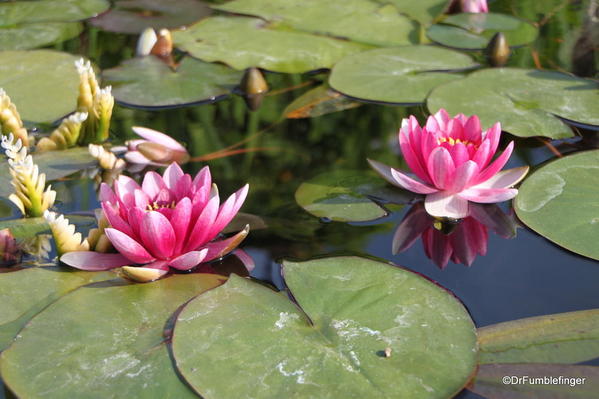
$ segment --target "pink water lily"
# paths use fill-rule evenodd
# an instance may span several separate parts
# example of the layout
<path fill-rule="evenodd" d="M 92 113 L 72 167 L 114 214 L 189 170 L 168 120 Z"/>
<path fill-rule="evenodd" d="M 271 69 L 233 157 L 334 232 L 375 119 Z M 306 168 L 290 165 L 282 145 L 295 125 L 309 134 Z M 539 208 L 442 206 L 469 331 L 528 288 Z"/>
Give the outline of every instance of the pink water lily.
<path fill-rule="evenodd" d="M 155 130 L 143 127 L 133 127 L 132 130 L 142 138 L 128 141 L 126 149 L 125 158 L 129 163 L 143 165 L 151 165 L 160 166 L 175 162 L 182 164 L 188 161 L 190 157 L 186 149 L 178 142 L 169 136 L 165 134 Z"/>
<path fill-rule="evenodd" d="M 461 11 L 468 13 L 488 13 L 489 11 L 487 3 L 487 0 L 461 0 Z"/>
<path fill-rule="evenodd" d="M 118 253 L 107 254 L 87 251 L 71 252 L 62 256 L 61 261 L 73 267 L 85 270 L 106 270 L 122 266 L 141 266 L 147 269 L 157 269 L 164 275 L 170 267 L 181 270 L 188 270 L 200 264 L 223 256 L 237 247 L 249 232 L 249 226 L 227 239 L 215 240 L 238 212 L 248 194 L 247 184 L 221 204 L 216 186 L 212 182 L 209 168 L 205 167 L 193 178 L 183 172 L 177 163 L 172 163 L 161 176 L 155 172 L 146 172 L 141 186 L 131 178 L 122 175 L 115 181 L 113 189 L 103 183 L 100 189 L 100 198 L 103 212 L 111 226 L 105 229 L 106 235 Z"/>
<path fill-rule="evenodd" d="M 500 171 L 507 162 L 513 150 L 514 142 L 510 142 L 502 154 L 493 160 L 498 148 L 501 131 L 500 123 L 496 123 L 486 131 L 482 130 L 479 118 L 475 116 L 467 117 L 460 113 L 452 119 L 445 110 L 441 109 L 435 114 L 429 117 L 425 126 L 421 127 L 414 116 L 404 119 L 399 134 L 400 147 L 406 162 L 414 175 L 400 171 L 375 161 L 369 160 L 370 165 L 383 177 L 392 184 L 418 194 L 425 195 L 425 210 L 434 217 L 463 218 L 469 215 L 469 202 L 484 203 L 492 203 L 506 201 L 516 196 L 518 191 L 512 187 L 523 179 L 528 171 L 528 167 L 522 167 Z"/>

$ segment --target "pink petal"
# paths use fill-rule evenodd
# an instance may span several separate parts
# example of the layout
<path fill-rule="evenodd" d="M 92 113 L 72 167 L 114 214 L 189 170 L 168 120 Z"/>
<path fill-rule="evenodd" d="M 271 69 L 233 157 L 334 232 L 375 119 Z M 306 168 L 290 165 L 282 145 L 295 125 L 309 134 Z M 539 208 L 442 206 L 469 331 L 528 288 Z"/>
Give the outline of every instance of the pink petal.
<path fill-rule="evenodd" d="M 236 256 L 242 263 L 248 272 L 251 272 L 255 267 L 255 263 L 252 257 L 245 251 L 241 249 L 236 249 L 230 254 Z"/>
<path fill-rule="evenodd" d="M 138 151 L 127 151 L 124 156 L 125 160 L 129 163 L 134 164 L 144 165 L 152 163 L 150 162 L 152 161 L 148 159 Z"/>
<path fill-rule="evenodd" d="M 219 202 L 220 202 L 218 196 L 213 196 L 208 202 L 197 219 L 190 234 L 187 242 L 184 247 L 184 251 L 191 251 L 196 249 L 206 242 L 206 239 L 210 233 L 210 230 L 218 214 Z"/>
<path fill-rule="evenodd" d="M 501 124 L 498 122 L 485 132 L 485 140 L 489 140 L 490 144 L 488 157 L 485 162 L 487 163 L 491 161 L 491 159 L 497 150 L 499 143 L 501 135 Z"/>
<path fill-rule="evenodd" d="M 134 234 L 130 236 L 137 240 L 141 237 L 140 232 L 141 221 L 142 221 L 146 211 L 139 208 L 134 207 L 128 209 L 127 222 L 131 228 Z"/>
<path fill-rule="evenodd" d="M 81 270 L 94 271 L 99 271 L 108 270 L 130 264 L 132 262 L 120 254 L 106 253 L 102 253 L 90 251 L 76 251 L 74 252 L 69 252 L 61 256 L 60 261 L 70 266 Z"/>
<path fill-rule="evenodd" d="M 157 260 L 153 262 L 145 265 L 144 264 L 144 268 L 153 269 L 163 270 L 168 271 L 169 269 L 168 265 L 169 261 L 161 260 Z"/>
<path fill-rule="evenodd" d="M 386 180 L 394 185 L 419 194 L 430 194 L 438 191 L 437 189 L 420 182 L 409 176 L 388 166 L 376 161 L 368 159 L 370 166 Z"/>
<path fill-rule="evenodd" d="M 182 198 L 191 194 L 192 180 L 190 174 L 184 174 L 177 182 L 175 186 L 174 193 L 177 201 L 181 200 Z"/>
<path fill-rule="evenodd" d="M 503 168 L 509 159 L 512 153 L 514 147 L 514 143 L 512 140 L 501 155 L 496 159 L 487 167 L 483 170 L 481 172 L 473 184 L 478 184 L 483 182 L 491 178 Z"/>
<path fill-rule="evenodd" d="M 469 152 L 465 144 L 461 143 L 455 143 L 449 150 L 450 155 L 454 163 L 454 166 L 457 168 L 466 162 L 470 160 Z"/>
<path fill-rule="evenodd" d="M 205 166 L 197 173 L 193 181 L 193 185 L 196 190 L 203 188 L 209 192 L 212 184 L 211 175 L 209 167 Z"/>
<path fill-rule="evenodd" d="M 179 151 L 187 152 L 187 150 L 178 142 L 169 136 L 161 132 L 151 129 L 143 127 L 138 127 L 136 126 L 131 129 L 141 137 L 149 141 L 160 144 L 166 147 L 174 150 Z"/>
<path fill-rule="evenodd" d="M 205 259 L 209 249 L 203 249 L 199 251 L 191 251 L 184 254 L 170 261 L 169 264 L 172 267 L 179 270 L 188 270 L 196 266 L 201 263 Z"/>
<path fill-rule="evenodd" d="M 145 246 L 157 259 L 169 259 L 173 253 L 176 240 L 175 233 L 169 221 L 161 212 L 151 211 L 146 213 L 141 224 L 140 235 Z"/>
<path fill-rule="evenodd" d="M 419 202 L 410 209 L 397 228 L 394 234 L 392 242 L 392 253 L 395 254 L 401 253 L 411 247 L 427 228 L 431 227 L 432 223 L 432 219 L 426 212 L 423 207 L 421 202 Z"/>
<path fill-rule="evenodd" d="M 479 170 L 483 170 L 487 165 L 489 161 L 493 154 L 490 155 L 490 148 L 492 144 L 490 140 L 484 140 L 476 151 L 471 159 L 478 164 Z"/>
<path fill-rule="evenodd" d="M 174 190 L 176 186 L 178 180 L 183 177 L 184 173 L 180 166 L 176 162 L 172 162 L 166 169 L 163 174 L 163 179 L 165 183 L 169 190 Z"/>
<path fill-rule="evenodd" d="M 121 218 L 120 213 L 116 206 L 111 204 L 107 202 L 102 202 L 101 205 L 103 212 L 111 226 L 125 234 L 130 236 L 134 236 L 134 232 L 129 225 L 125 220 Z"/>
<path fill-rule="evenodd" d="M 249 225 L 246 225 L 245 228 L 236 234 L 224 240 L 211 242 L 204 246 L 209 250 L 204 261 L 207 262 L 217 258 L 220 258 L 232 251 L 246 238 L 249 233 Z"/>
<path fill-rule="evenodd" d="M 472 187 L 459 193 L 459 196 L 465 200 L 480 203 L 494 203 L 501 202 L 512 199 L 517 195 L 518 191 L 517 189 L 493 188 L 478 188 Z"/>
<path fill-rule="evenodd" d="M 513 168 L 499 172 L 489 179 L 473 187 L 474 188 L 508 188 L 513 186 L 517 184 L 525 177 L 529 170 L 528 165 L 523 167 Z"/>
<path fill-rule="evenodd" d="M 426 256 L 434 262 L 439 268 L 443 269 L 448 263 L 453 251 L 449 240 L 447 236 L 441 232 L 433 228 L 430 228 L 423 233 L 422 240 L 423 245 Z"/>
<path fill-rule="evenodd" d="M 153 171 L 150 171 L 145 174 L 142 184 L 142 188 L 145 193 L 149 196 L 151 202 L 156 201 L 156 198 L 161 191 L 161 190 L 166 189 L 166 185 L 163 180 L 161 176 L 157 173 Z"/>
<path fill-rule="evenodd" d="M 186 240 L 191 221 L 192 207 L 191 200 L 188 198 L 183 198 L 176 206 L 169 220 L 175 234 L 176 240 L 175 248 L 173 252 L 174 254 L 180 253 Z"/>
<path fill-rule="evenodd" d="M 217 217 L 206 240 L 209 241 L 213 239 L 227 226 L 237 213 L 245 201 L 250 186 L 247 184 L 229 197 L 221 206 Z"/>
<path fill-rule="evenodd" d="M 471 181 L 478 175 L 479 171 L 478 165 L 473 161 L 467 161 L 457 168 L 454 174 L 454 178 L 451 184 L 451 190 L 455 193 L 459 192 L 463 190 L 470 185 Z"/>
<path fill-rule="evenodd" d="M 497 234 L 505 238 L 513 238 L 516 233 L 516 225 L 514 220 L 503 212 L 500 207 L 494 204 L 485 204 L 471 203 L 469 208 L 471 217 L 492 230 Z"/>
<path fill-rule="evenodd" d="M 460 219 L 468 216 L 468 201 L 460 196 L 444 191 L 439 192 L 427 195 L 425 199 L 425 210 L 431 215 L 437 217 L 445 217 L 457 219 Z"/>
<path fill-rule="evenodd" d="M 102 202 L 109 202 L 115 205 L 118 201 L 117 197 L 113 191 L 110 187 L 110 186 L 105 183 L 101 183 L 99 193 L 99 200 Z"/>
<path fill-rule="evenodd" d="M 139 264 L 143 264 L 151 262 L 155 260 L 144 248 L 142 245 L 129 236 L 113 228 L 106 228 L 105 232 L 108 238 L 116 249 L 124 256 L 134 263 Z"/>
<path fill-rule="evenodd" d="M 436 188 L 441 189 L 448 189 L 454 176 L 455 167 L 450 155 L 446 149 L 441 147 L 437 147 L 430 154 L 427 164 L 429 175 L 432 179 Z"/>
<path fill-rule="evenodd" d="M 135 202 L 134 195 L 134 191 L 142 188 L 135 181 L 129 177 L 122 175 L 120 175 L 115 182 L 114 185 L 115 192 L 121 202 L 127 207 L 134 206 Z"/>
<path fill-rule="evenodd" d="M 446 130 L 448 122 L 452 119 L 451 118 L 445 109 L 441 108 L 439 111 L 432 116 L 437 122 L 440 130 Z"/>
<path fill-rule="evenodd" d="M 146 209 L 148 206 L 150 202 L 150 198 L 149 197 L 144 191 L 140 190 L 135 190 L 134 193 L 135 203 L 135 207 L 142 209 Z"/>
<path fill-rule="evenodd" d="M 473 114 L 467 121 L 464 126 L 464 139 L 471 142 L 478 143 L 482 140 L 482 129 L 479 117 Z"/>

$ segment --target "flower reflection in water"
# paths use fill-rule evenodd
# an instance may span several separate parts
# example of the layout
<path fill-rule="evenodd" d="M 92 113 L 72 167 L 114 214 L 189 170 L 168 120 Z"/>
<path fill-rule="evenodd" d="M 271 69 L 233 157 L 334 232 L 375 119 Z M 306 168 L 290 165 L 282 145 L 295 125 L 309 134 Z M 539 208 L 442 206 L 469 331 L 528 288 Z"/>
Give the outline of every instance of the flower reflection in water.
<path fill-rule="evenodd" d="M 403 252 L 410 248 L 421 237 L 426 256 L 434 262 L 438 267 L 443 268 L 447 265 L 449 261 L 470 266 L 478 255 L 483 255 L 487 254 L 488 229 L 505 238 L 514 238 L 516 229 L 516 224 L 513 217 L 504 213 L 499 206 L 492 204 L 488 205 L 476 204 L 471 205 L 468 217 L 460 220 L 452 220 L 435 218 L 428 215 L 421 201 L 412 207 L 404 217 L 394 234 L 392 250 L 394 255 Z"/>

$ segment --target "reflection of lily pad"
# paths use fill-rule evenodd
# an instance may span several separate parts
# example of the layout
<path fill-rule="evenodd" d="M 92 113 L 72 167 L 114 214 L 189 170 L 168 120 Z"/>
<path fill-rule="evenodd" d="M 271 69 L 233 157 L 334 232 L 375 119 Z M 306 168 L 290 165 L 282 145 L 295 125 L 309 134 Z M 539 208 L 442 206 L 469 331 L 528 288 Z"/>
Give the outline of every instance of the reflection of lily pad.
<path fill-rule="evenodd" d="M 22 118 L 26 121 L 33 122 L 52 122 L 75 110 L 78 92 L 79 78 L 74 63 L 79 57 L 65 53 L 47 50 L 36 50 L 34 51 L 6 51 L 0 52 L 0 85 L 11 98 L 16 105 Z"/>
<path fill-rule="evenodd" d="M 565 248 L 581 255 L 599 260 L 599 245 L 597 245 L 599 226 L 599 151 L 588 151 L 564 157 L 545 165 L 528 177 L 520 187 L 519 194 L 516 198 L 515 207 L 518 217 L 529 227 L 548 239 Z"/>
<path fill-rule="evenodd" d="M 466 49 L 482 49 L 486 47 L 489 41 L 497 32 L 501 32 L 506 36 L 507 42 L 510 46 L 520 46 L 531 42 L 535 40 L 538 33 L 537 29 L 532 24 L 509 15 L 489 13 L 466 13 L 462 14 L 452 15 L 444 19 L 439 23 L 429 27 L 427 34 L 430 39 L 440 44 L 450 47 Z"/>
<path fill-rule="evenodd" d="M 42 0 L 40 1 L 26 1 L 0 2 L 0 50 L 21 50 L 44 46 L 64 41 L 78 35 L 82 29 L 82 25 L 76 22 L 96 15 L 109 7 L 108 1 L 104 0 Z"/>
<path fill-rule="evenodd" d="M 448 2 L 447 0 L 376 0 L 377 2 L 385 4 L 386 3 L 390 3 L 394 5 L 403 13 L 423 24 L 428 24 L 436 17 L 443 13 L 443 11 L 447 8 Z"/>
<path fill-rule="evenodd" d="M 175 324 L 172 348 L 178 370 L 189 384 L 205 399 L 246 397 L 261 398 L 449 398 L 461 390 L 471 377 L 476 365 L 476 338 L 474 325 L 463 306 L 453 295 L 415 273 L 383 263 L 356 257 L 337 257 L 298 263 L 283 262 L 285 281 L 298 305 L 286 297 L 252 281 L 234 276 L 224 285 L 200 295 L 188 303 L 180 313 Z M 385 349 L 391 355 L 385 358 Z"/>
<path fill-rule="evenodd" d="M 330 67 L 343 56 L 369 48 L 364 45 L 337 39 L 277 28 L 269 25 L 261 19 L 241 17 L 211 17 L 192 26 L 185 30 L 173 32 L 173 39 L 177 47 L 188 52 L 193 56 L 209 62 L 218 61 L 226 63 L 236 69 L 243 69 L 254 66 L 277 72 L 298 73 Z"/>
<path fill-rule="evenodd" d="M 295 29 L 320 34 L 326 34 L 369 44 L 385 46 L 408 44 L 414 41 L 409 38 L 415 33 L 415 24 L 408 18 L 400 14 L 393 5 L 382 6 L 367 0 L 345 0 L 341 2 L 337 1 L 305 0 L 301 1 L 293 0 L 236 0 L 217 7 L 217 9 L 239 14 L 251 15 L 260 17 L 271 22 L 281 22 Z"/>
<path fill-rule="evenodd" d="M 373 220 L 386 216 L 388 212 L 379 205 L 378 201 L 383 202 L 406 203 L 411 199 L 411 195 L 405 191 L 388 188 L 384 180 L 378 178 L 372 173 L 366 172 L 337 170 L 321 174 L 301 184 L 295 194 L 295 199 L 299 205 L 314 216 L 342 222 L 360 222 Z"/>
<path fill-rule="evenodd" d="M 195 396 L 180 380 L 174 370 L 165 342 L 163 331 L 169 318 L 176 309 L 192 297 L 220 284 L 220 277 L 208 274 L 173 276 L 153 283 L 143 284 L 109 284 L 84 286 L 60 299 L 30 321 L 10 348 L 1 354 L 0 366 L 5 384 L 19 397 L 80 397 L 82 392 L 105 398 L 118 396 L 125 398 L 157 397 L 186 398 Z"/>
<path fill-rule="evenodd" d="M 330 88 L 328 84 L 323 84 L 306 92 L 296 99 L 286 107 L 283 113 L 286 118 L 294 119 L 301 118 L 310 118 L 357 107 L 362 104 L 352 100 L 338 92 Z"/>
<path fill-rule="evenodd" d="M 449 73 L 447 71 L 470 68 L 476 65 L 469 56 L 446 49 L 430 46 L 406 46 L 371 50 L 345 57 L 334 66 L 329 82 L 333 88 L 351 97 L 373 101 L 392 103 L 422 103 L 431 89 L 441 84 L 460 78 L 461 75 Z"/>
<path fill-rule="evenodd" d="M 241 73 L 219 64 L 206 63 L 190 57 L 185 57 L 175 71 L 154 56 L 145 56 L 126 61 L 117 67 L 103 72 L 103 76 L 106 82 L 113 85 L 113 94 L 118 102 L 129 106 L 146 108 L 159 107 L 178 107 L 196 103 L 214 101 L 218 100 L 229 94 L 231 90 L 238 84 L 241 78 Z"/>
<path fill-rule="evenodd" d="M 107 31 L 134 34 L 142 32 L 145 28 L 150 27 L 157 29 L 164 28 L 172 29 L 191 24 L 210 14 L 211 12 L 210 8 L 202 2 L 197 0 L 117 0 L 113 8 L 109 11 L 91 20 L 91 24 Z"/>
<path fill-rule="evenodd" d="M 588 125 L 599 126 L 599 83 L 557 72 L 509 68 L 493 68 L 472 73 L 466 78 L 438 87 L 431 92 L 427 102 L 429 111 L 435 112 L 444 107 L 450 114 L 463 113 L 469 115 L 475 114 L 479 116 L 483 125 L 488 127 L 497 121 L 501 122 L 503 130 L 521 137 L 544 136 L 556 139 L 572 137 L 572 130 L 557 117 Z"/>

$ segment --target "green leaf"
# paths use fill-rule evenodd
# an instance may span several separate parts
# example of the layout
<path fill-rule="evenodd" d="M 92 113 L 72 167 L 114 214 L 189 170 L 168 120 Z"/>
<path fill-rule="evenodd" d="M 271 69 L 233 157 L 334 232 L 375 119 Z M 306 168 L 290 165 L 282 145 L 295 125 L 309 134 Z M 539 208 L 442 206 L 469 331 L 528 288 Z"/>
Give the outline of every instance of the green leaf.
<path fill-rule="evenodd" d="M 376 0 L 380 3 L 390 3 L 394 5 L 403 13 L 411 17 L 421 23 L 426 25 L 432 22 L 437 17 L 442 14 L 448 5 L 448 0 Z"/>
<path fill-rule="evenodd" d="M 476 365 L 476 337 L 473 323 L 463 305 L 450 293 L 417 274 L 388 264 L 356 257 L 337 257 L 298 263 L 285 261 L 283 265 L 286 282 L 298 306 L 284 296 L 261 285 L 233 275 L 225 285 L 200 295 L 186 305 L 177 318 L 173 337 L 172 348 L 178 370 L 192 387 L 205 399 L 251 396 L 255 398 L 376 398 L 387 397 L 410 398 L 448 398 L 461 390 L 471 377 Z M 390 357 L 384 357 L 385 350 L 390 351 Z"/>
<path fill-rule="evenodd" d="M 599 115 L 596 111 L 599 107 L 598 83 L 592 80 L 579 78 L 559 72 L 511 68 L 494 68 L 481 70 L 471 74 L 467 77 L 435 88 L 428 97 L 427 106 L 431 113 L 437 112 L 440 108 L 444 108 L 451 114 L 463 113 L 467 115 L 479 115 L 483 126 L 489 127 L 497 121 L 501 122 L 503 130 L 520 137 L 543 136 L 555 139 L 571 137 L 573 132 L 560 118 L 587 125 L 599 126 Z"/>
<path fill-rule="evenodd" d="M 599 175 L 597 171 L 599 167 L 599 151 L 595 150 L 570 155 L 552 162 L 542 167 L 529 176 L 521 186 L 515 201 L 515 208 L 519 219 L 536 232 L 557 244 L 569 250 L 584 256 L 599 260 L 599 250 L 597 228 L 599 221 Z"/>
<path fill-rule="evenodd" d="M 354 101 L 339 93 L 331 89 L 328 84 L 323 84 L 304 93 L 285 108 L 283 112 L 285 118 L 295 119 L 298 118 L 311 118 L 321 116 L 327 114 L 357 107 L 361 105 L 361 103 Z"/>
<path fill-rule="evenodd" d="M 45 22 L 70 22 L 83 20 L 94 16 L 104 11 L 109 8 L 110 4 L 107 0 L 45 0 L 35 1 L 29 0 L 27 1 L 10 1 L 0 3 L 0 27 L 5 27 L 20 24 L 27 24 Z"/>
<path fill-rule="evenodd" d="M 210 62 L 223 62 L 238 70 L 250 67 L 258 67 L 277 72 L 300 73 L 323 68 L 328 68 L 345 55 L 365 50 L 370 47 L 353 42 L 288 30 L 271 25 L 260 19 L 241 17 L 210 17 L 184 30 L 173 32 L 173 39 L 176 46 L 197 58 Z"/>
<path fill-rule="evenodd" d="M 36 123 L 43 122 L 52 122 L 75 110 L 77 99 L 79 78 L 74 63 L 80 57 L 65 53 L 47 50 L 37 50 L 33 51 L 0 51 L 0 85 L 11 98 L 16 105 L 23 120 Z"/>
<path fill-rule="evenodd" d="M 128 106 L 147 108 L 160 107 L 179 107 L 187 105 L 220 100 L 229 94 L 234 87 L 238 85 L 241 79 L 241 73 L 219 64 L 206 63 L 190 57 L 184 58 L 175 71 L 159 59 L 153 56 L 144 56 L 125 61 L 118 67 L 104 71 L 103 76 L 107 84 L 113 85 L 113 94 L 119 103 Z"/>
<path fill-rule="evenodd" d="M 24 50 L 51 45 L 57 43 L 70 39 L 79 35 L 82 30 L 82 24 L 75 22 L 49 22 L 41 23 L 20 25 L 13 27 L 0 27 L 0 50 Z"/>
<path fill-rule="evenodd" d="M 578 363 L 599 357 L 599 309 L 587 310 L 534 317 L 501 323 L 478 329 L 481 364 L 496 363 Z"/>
<path fill-rule="evenodd" d="M 336 90 L 348 96 L 371 101 L 394 103 L 414 104 L 424 102 L 429 92 L 436 86 L 461 78 L 460 74 L 446 73 L 450 71 L 471 68 L 476 65 L 469 56 L 451 50 L 430 46 L 422 45 L 377 49 L 350 55 L 344 58 L 334 66 L 329 81 L 330 85 Z"/>
<path fill-rule="evenodd" d="M 98 273 L 68 270 L 57 267 L 31 267 L 25 269 L 0 273 L 0 300 L 3 304 L 0 308 L 0 351 L 8 347 L 16 335 L 21 329 L 32 317 L 54 301 L 81 286 L 91 283 L 115 278 L 117 274 L 110 272 L 102 272 Z"/>
<path fill-rule="evenodd" d="M 202 2 L 197 0 L 116 0 L 113 8 L 109 11 L 91 20 L 90 23 L 95 26 L 107 31 L 113 32 L 134 34 L 141 33 L 145 28 L 150 27 L 157 29 L 165 28 L 172 29 L 191 24 L 212 13 L 210 8 Z"/>
<path fill-rule="evenodd" d="M 219 285 L 222 279 L 217 276 L 207 274 L 174 275 L 153 283 L 120 285 L 115 283 L 96 284 L 83 287 L 62 298 L 44 310 L 29 322 L 9 349 L 1 354 L 0 367 L 5 384 L 19 397 L 78 397 L 83 392 L 105 398 L 115 396 L 133 398 L 179 398 L 194 397 L 193 393 L 180 381 L 173 368 L 165 342 L 163 331 L 168 319 L 179 306 L 195 295 Z"/>
<path fill-rule="evenodd" d="M 468 389 L 488 399 L 515 399 L 538 398 L 583 399 L 595 397 L 599 389 L 599 367 L 579 365 L 543 364 L 487 364 L 479 367 L 474 385 Z M 539 379 L 539 383 L 530 383 L 535 378 Z M 504 382 L 503 378 L 509 378 L 509 384 Z M 527 378 L 521 380 L 516 378 Z"/>
<path fill-rule="evenodd" d="M 388 212 L 373 200 L 374 198 L 383 202 L 406 203 L 411 199 L 412 195 L 402 190 L 388 188 L 386 182 L 370 172 L 337 170 L 320 174 L 309 180 L 302 183 L 298 188 L 295 194 L 295 198 L 298 204 L 308 212 L 317 217 L 343 222 L 361 222 L 373 220 L 386 216 Z"/>
<path fill-rule="evenodd" d="M 238 14 L 257 16 L 271 22 L 281 22 L 297 30 L 343 38 L 358 42 L 380 46 L 388 46 L 414 43 L 416 39 L 415 24 L 408 18 L 400 14 L 397 9 L 392 5 L 381 6 L 368 0 L 346 0 L 342 2 L 315 0 L 306 0 L 299 2 L 295 0 L 273 0 L 266 2 L 262 0 L 236 0 L 213 8 Z"/>
<path fill-rule="evenodd" d="M 497 32 L 501 32 L 505 35 L 508 45 L 513 46 L 519 46 L 530 43 L 536 39 L 538 32 L 537 28 L 525 21 L 509 15 L 492 13 L 464 13 L 449 16 L 443 19 L 441 23 L 433 25 L 427 30 L 427 34 L 430 39 L 445 46 L 457 48 L 474 50 L 485 48 L 490 40 Z"/>

